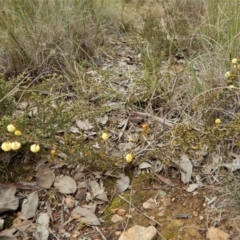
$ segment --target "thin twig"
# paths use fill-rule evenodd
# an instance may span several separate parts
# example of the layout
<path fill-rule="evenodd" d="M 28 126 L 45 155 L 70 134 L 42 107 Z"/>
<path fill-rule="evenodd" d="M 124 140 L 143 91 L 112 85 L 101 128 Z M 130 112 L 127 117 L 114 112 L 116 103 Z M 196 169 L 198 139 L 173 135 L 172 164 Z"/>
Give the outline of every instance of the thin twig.
<path fill-rule="evenodd" d="M 146 217 L 150 220 L 156 223 L 156 224 L 161 226 L 161 224 L 157 221 L 151 218 L 136 207 L 130 202 L 120 195 L 117 195 L 117 196 L 129 204 L 131 205 L 129 206 L 131 206 L 140 213 Z"/>
<path fill-rule="evenodd" d="M 13 95 L 17 92 L 18 92 L 19 89 L 17 88 L 28 78 L 29 74 L 21 80 L 13 89 L 9 92 L 1 99 L 0 100 L 1 103 L 4 99 L 9 97 Z"/>
<path fill-rule="evenodd" d="M 124 131 L 125 131 L 129 121 L 129 117 L 128 117 L 120 133 L 118 137 L 118 139 L 119 141 L 122 137 L 124 133 Z"/>
<path fill-rule="evenodd" d="M 158 117 L 147 113 L 137 112 L 133 112 L 133 114 L 134 114 L 145 117 L 150 117 L 157 121 L 158 122 L 159 122 L 168 126 L 171 127 L 174 125 L 169 121 L 163 118 Z"/>
<path fill-rule="evenodd" d="M 64 209 L 63 208 L 64 204 L 64 200 L 62 198 L 61 210 L 60 217 L 60 221 L 59 230 L 60 232 L 63 228 L 64 224 Z"/>
<path fill-rule="evenodd" d="M 182 229 L 189 228 L 194 228 L 194 229 L 206 231 L 208 229 L 193 227 L 195 226 L 185 226 L 181 228 L 180 228 L 178 232 L 177 239 L 177 240 L 180 239 L 180 232 L 184 230 Z"/>
<path fill-rule="evenodd" d="M 103 240 L 107 240 L 107 239 L 102 232 L 97 226 L 91 226 L 99 233 Z"/>

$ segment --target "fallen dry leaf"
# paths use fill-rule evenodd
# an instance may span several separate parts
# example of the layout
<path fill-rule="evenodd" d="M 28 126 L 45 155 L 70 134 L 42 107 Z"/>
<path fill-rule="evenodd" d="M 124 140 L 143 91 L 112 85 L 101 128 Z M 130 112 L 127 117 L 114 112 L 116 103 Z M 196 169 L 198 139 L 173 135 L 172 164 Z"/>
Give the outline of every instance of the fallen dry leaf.
<path fill-rule="evenodd" d="M 188 183 L 191 179 L 192 171 L 193 167 L 192 164 L 187 155 L 183 154 L 182 153 L 180 164 L 181 170 L 182 168 L 181 175 L 181 179 L 183 183 Z"/>
<path fill-rule="evenodd" d="M 0 218 L 0 231 L 2 231 L 4 224 L 4 219 Z"/>
<path fill-rule="evenodd" d="M 0 239 L 3 240 L 17 240 L 16 236 L 19 234 L 15 233 L 18 231 L 14 228 L 8 228 L 10 229 L 6 229 L 0 232 Z"/>
<path fill-rule="evenodd" d="M 178 181 L 177 180 L 175 181 L 174 179 L 174 181 L 170 179 L 166 178 L 159 174 L 155 174 L 156 177 L 161 181 L 170 186 L 175 187 L 179 185 Z"/>
<path fill-rule="evenodd" d="M 101 187 L 98 183 L 98 182 L 94 180 L 90 180 L 88 183 L 88 184 L 90 188 L 90 190 L 94 197 L 98 195 L 103 193 L 104 191 L 104 187 Z"/>
<path fill-rule="evenodd" d="M 231 152 L 229 154 L 230 157 L 234 158 L 232 162 L 233 163 L 226 163 L 222 165 L 225 166 L 228 170 L 232 172 L 237 170 L 240 169 L 240 155 L 235 154 Z"/>
<path fill-rule="evenodd" d="M 75 195 L 75 199 L 79 200 L 80 201 L 86 198 L 87 190 L 85 189 L 81 189 L 77 190 L 77 193 Z"/>
<path fill-rule="evenodd" d="M 75 193 L 77 188 L 77 187 L 76 183 L 74 179 L 68 176 L 59 176 L 57 177 L 56 178 L 56 179 L 54 183 L 54 187 L 58 189 L 58 191 L 64 194 L 68 194 Z"/>
<path fill-rule="evenodd" d="M 80 215 L 82 217 L 78 218 L 78 220 L 79 221 L 86 224 L 96 226 L 96 225 L 100 225 L 100 223 L 98 219 L 94 213 L 93 213 L 92 209 L 89 209 L 84 207 L 76 206 L 78 207 L 74 208 L 71 214 L 72 218 L 74 216 Z"/>
<path fill-rule="evenodd" d="M 102 123 L 100 124 L 105 125 L 107 123 L 108 119 L 108 115 L 105 115 L 99 118 L 97 118 L 97 122 Z"/>
<path fill-rule="evenodd" d="M 96 196 L 96 199 L 106 202 L 108 202 L 109 201 L 107 196 L 106 192 L 104 192 Z"/>
<path fill-rule="evenodd" d="M 122 172 L 120 175 L 119 173 L 119 178 L 121 178 L 117 180 L 116 193 L 119 194 L 127 190 L 129 186 L 130 182 L 130 178 L 124 174 Z"/>
<path fill-rule="evenodd" d="M 15 197 L 16 189 L 15 185 L 8 188 L 6 188 L 2 186 L 0 186 L 0 213 L 2 213 L 11 210 L 16 210 L 18 208 L 19 204 L 19 199 Z"/>
<path fill-rule="evenodd" d="M 94 126 L 90 123 L 88 119 L 84 120 L 76 120 L 76 123 L 79 129 L 84 130 L 90 130 L 94 128 Z"/>
<path fill-rule="evenodd" d="M 158 205 L 157 201 L 156 200 L 156 199 L 151 198 L 149 199 L 145 202 L 143 204 L 143 208 L 146 209 L 155 209 Z"/>
<path fill-rule="evenodd" d="M 49 232 L 48 228 L 49 224 L 49 218 L 48 213 L 40 213 L 36 221 L 37 229 L 37 234 L 39 238 L 39 239 L 44 240 L 48 240 Z"/>
<path fill-rule="evenodd" d="M 22 232 L 26 231 L 26 228 L 27 230 L 32 223 L 32 221 L 30 220 L 24 220 L 26 221 L 22 221 L 22 222 L 18 224 L 14 224 L 13 227 L 17 229 L 18 231 Z"/>
<path fill-rule="evenodd" d="M 35 216 L 36 215 L 36 211 L 39 203 L 39 199 L 38 194 L 37 192 L 32 192 L 34 193 L 29 194 L 27 198 L 23 201 L 21 213 L 21 219 L 26 220 L 31 218 Z"/>
<path fill-rule="evenodd" d="M 28 107 L 29 103 L 27 102 L 21 102 L 17 104 L 17 108 L 23 110 L 24 110 Z"/>
<path fill-rule="evenodd" d="M 45 188 L 50 188 L 52 185 L 55 179 L 55 175 L 53 171 L 46 165 L 41 165 L 40 167 L 39 165 L 38 171 L 36 175 L 36 181 L 38 186 Z"/>
<path fill-rule="evenodd" d="M 71 126 L 70 129 L 71 132 L 74 133 L 80 133 L 79 128 L 75 127 L 76 126 Z"/>
<path fill-rule="evenodd" d="M 28 113 L 29 118 L 30 117 L 33 117 L 37 115 L 38 111 L 38 107 L 36 106 L 32 108 Z"/>

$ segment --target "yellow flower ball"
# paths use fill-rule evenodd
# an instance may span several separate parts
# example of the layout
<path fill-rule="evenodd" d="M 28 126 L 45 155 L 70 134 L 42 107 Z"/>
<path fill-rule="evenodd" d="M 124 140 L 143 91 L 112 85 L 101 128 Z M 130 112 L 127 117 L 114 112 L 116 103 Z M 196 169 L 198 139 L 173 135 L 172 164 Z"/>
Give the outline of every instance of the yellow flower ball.
<path fill-rule="evenodd" d="M 9 142 L 3 142 L 1 145 L 1 149 L 6 152 L 11 150 L 11 143 Z"/>
<path fill-rule="evenodd" d="M 216 119 L 215 122 L 216 124 L 220 124 L 221 122 L 221 120 L 220 119 Z"/>
<path fill-rule="evenodd" d="M 54 149 L 51 150 L 51 154 L 53 157 L 56 153 L 56 150 Z"/>
<path fill-rule="evenodd" d="M 127 162 L 130 162 L 128 163 L 132 162 L 133 158 L 133 155 L 131 154 L 127 154 L 125 158 Z"/>
<path fill-rule="evenodd" d="M 145 123 L 144 122 L 141 126 L 142 128 L 146 130 L 148 127 L 149 126 Z"/>
<path fill-rule="evenodd" d="M 230 85 L 229 84 L 228 89 L 234 89 L 236 87 L 234 85 Z"/>
<path fill-rule="evenodd" d="M 7 129 L 9 132 L 13 132 L 17 129 L 16 128 L 13 124 L 9 124 L 7 127 Z"/>
<path fill-rule="evenodd" d="M 106 141 L 107 139 L 108 141 L 109 135 L 107 133 L 103 133 L 102 135 L 102 139 Z"/>
<path fill-rule="evenodd" d="M 19 136 L 23 135 L 22 134 L 22 133 L 20 130 L 16 130 L 14 133 L 14 135 Z"/>
<path fill-rule="evenodd" d="M 21 143 L 17 141 L 13 141 L 15 142 L 11 142 L 11 149 L 13 150 L 17 150 L 21 148 Z"/>
<path fill-rule="evenodd" d="M 232 60 L 232 64 L 237 64 L 238 63 L 238 59 L 237 58 L 233 58 Z"/>
<path fill-rule="evenodd" d="M 36 153 L 40 151 L 40 147 L 39 144 L 32 144 L 30 147 L 30 151 L 34 153 Z"/>
<path fill-rule="evenodd" d="M 231 76 L 231 72 L 229 71 L 228 70 L 225 74 L 226 79 L 227 78 Z"/>

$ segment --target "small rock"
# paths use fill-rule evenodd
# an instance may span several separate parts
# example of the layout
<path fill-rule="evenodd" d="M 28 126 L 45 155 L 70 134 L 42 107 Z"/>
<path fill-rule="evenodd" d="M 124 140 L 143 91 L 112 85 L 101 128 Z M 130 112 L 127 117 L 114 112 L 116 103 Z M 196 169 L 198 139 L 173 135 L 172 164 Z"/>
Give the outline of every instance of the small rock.
<path fill-rule="evenodd" d="M 115 223 L 118 222 L 125 220 L 123 219 L 124 218 L 118 215 L 118 214 L 114 214 L 112 218 L 111 217 L 111 221 Z"/>
<path fill-rule="evenodd" d="M 228 240 L 230 237 L 231 236 L 227 233 L 218 228 L 212 227 L 210 227 L 207 232 L 206 235 L 208 239 L 213 240 Z"/>
<path fill-rule="evenodd" d="M 153 226 L 145 227 L 137 225 L 135 225 L 135 226 L 122 233 L 119 239 L 117 240 L 153 240 L 155 237 L 157 233 L 157 231 L 155 227 Z"/>
<path fill-rule="evenodd" d="M 190 184 L 186 190 L 188 192 L 192 192 L 198 188 L 199 187 L 198 184 Z"/>
<path fill-rule="evenodd" d="M 124 209 L 118 209 L 117 214 L 121 216 L 124 216 L 126 214 L 126 210 Z"/>
<path fill-rule="evenodd" d="M 162 204 L 166 207 L 169 206 L 171 206 L 171 199 L 169 198 L 165 198 L 161 199 Z"/>
<path fill-rule="evenodd" d="M 74 231 L 72 234 L 72 238 L 77 238 L 80 234 L 80 232 L 78 231 Z"/>
<path fill-rule="evenodd" d="M 65 200 L 65 202 L 68 208 L 73 208 L 75 205 L 75 200 L 70 197 L 66 197 Z"/>
<path fill-rule="evenodd" d="M 204 218 L 204 216 L 200 215 L 199 218 L 199 219 L 201 222 Z"/>
<path fill-rule="evenodd" d="M 197 217 L 198 216 L 198 212 L 197 211 L 193 211 L 193 216 Z"/>
<path fill-rule="evenodd" d="M 72 218 L 75 219 L 75 220 L 80 218 L 81 216 L 81 215 L 77 213 L 73 213 L 75 214 L 72 214 Z"/>

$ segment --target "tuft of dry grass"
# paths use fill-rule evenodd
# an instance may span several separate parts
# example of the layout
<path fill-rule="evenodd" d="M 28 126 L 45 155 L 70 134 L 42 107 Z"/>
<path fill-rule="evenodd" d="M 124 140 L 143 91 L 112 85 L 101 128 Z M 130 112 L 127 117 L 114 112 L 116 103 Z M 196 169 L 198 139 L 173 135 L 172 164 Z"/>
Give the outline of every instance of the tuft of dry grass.
<path fill-rule="evenodd" d="M 1 67 L 0 72 L 7 78 L 18 74 L 26 70 L 30 72 L 34 75 L 56 72 L 71 71 L 71 69 L 65 69 L 69 67 L 69 64 L 76 62 L 84 66 L 90 60 L 100 54 L 100 49 L 104 44 L 108 44 L 106 32 L 112 29 L 120 31 L 124 26 L 123 19 L 118 12 L 111 10 L 107 1 L 89 1 L 85 0 L 81 1 L 22 1 L 11 0 L 9 1 L 1 1 L 2 13 L 0 16 L 0 29 L 1 35 L 0 39 L 1 45 L 0 63 Z M 115 9 L 121 11 L 121 4 L 115 4 Z M 113 2 L 110 6 L 114 8 Z"/>

